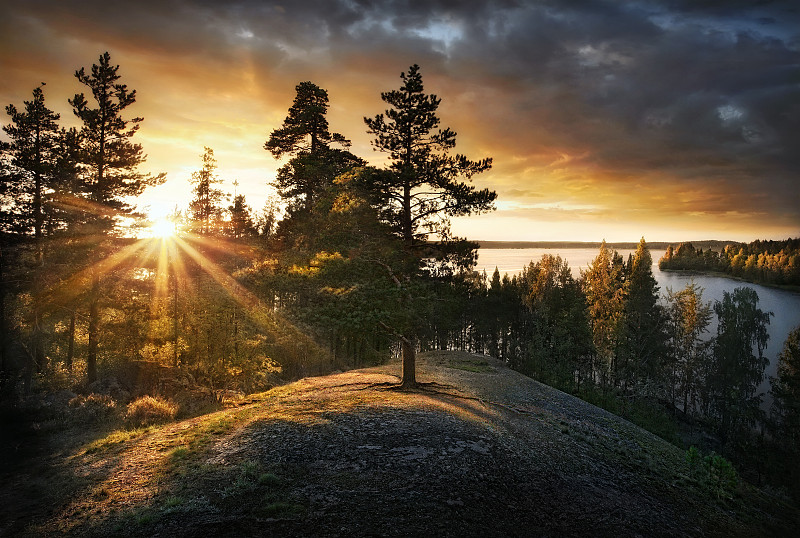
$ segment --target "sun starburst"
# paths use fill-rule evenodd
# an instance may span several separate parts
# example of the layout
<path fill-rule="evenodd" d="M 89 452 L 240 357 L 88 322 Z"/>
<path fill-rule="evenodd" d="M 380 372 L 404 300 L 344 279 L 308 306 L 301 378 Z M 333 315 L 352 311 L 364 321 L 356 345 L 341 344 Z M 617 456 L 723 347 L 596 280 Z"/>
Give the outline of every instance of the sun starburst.
<path fill-rule="evenodd" d="M 148 236 L 155 238 L 160 238 L 164 239 L 172 237 L 176 235 L 176 224 L 166 219 L 156 219 L 148 229 Z"/>

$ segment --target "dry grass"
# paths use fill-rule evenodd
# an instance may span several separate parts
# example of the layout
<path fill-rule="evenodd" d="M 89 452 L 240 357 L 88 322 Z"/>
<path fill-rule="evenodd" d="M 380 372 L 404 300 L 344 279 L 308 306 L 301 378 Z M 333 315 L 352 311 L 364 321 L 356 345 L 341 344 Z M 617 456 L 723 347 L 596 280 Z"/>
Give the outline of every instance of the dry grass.
<path fill-rule="evenodd" d="M 128 424 L 136 426 L 144 426 L 168 422 L 174 419 L 178 411 L 178 406 L 174 403 L 160 397 L 145 396 L 137 399 L 128 404 L 125 419 Z"/>

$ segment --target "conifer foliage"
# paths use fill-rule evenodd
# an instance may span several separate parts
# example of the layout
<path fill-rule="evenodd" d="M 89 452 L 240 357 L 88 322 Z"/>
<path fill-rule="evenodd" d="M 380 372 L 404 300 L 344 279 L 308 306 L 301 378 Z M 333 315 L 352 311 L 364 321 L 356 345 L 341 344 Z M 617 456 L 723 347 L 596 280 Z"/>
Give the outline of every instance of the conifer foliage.
<path fill-rule="evenodd" d="M 99 58 L 99 63 L 92 65 L 90 74 L 83 67 L 75 73 L 75 77 L 90 90 L 93 103 L 81 92 L 68 101 L 73 107 L 73 112 L 82 122 L 79 160 L 82 182 L 82 195 L 91 203 L 85 214 L 86 224 L 90 225 L 91 231 L 105 232 L 114 228 L 116 217 L 132 215 L 134 208 L 126 198 L 140 195 L 146 187 L 162 183 L 165 179 L 165 174 L 152 175 L 139 173 L 137 169 L 145 160 L 142 145 L 131 140 L 138 130 L 143 119 L 138 116 L 129 120 L 123 118 L 121 113 L 136 101 L 136 90 L 129 90 L 126 84 L 120 82 L 119 65 L 112 65 L 109 53 L 105 52 Z"/>
<path fill-rule="evenodd" d="M 12 104 L 5 108 L 12 122 L 2 128 L 12 141 L 5 147 L 9 166 L 7 197 L 16 199 L 16 204 L 2 204 L 15 210 L 13 217 L 7 223 L 11 228 L 21 231 L 29 231 L 32 227 L 37 243 L 43 237 L 45 222 L 51 212 L 52 204 L 48 200 L 57 187 L 59 158 L 58 153 L 60 132 L 58 122 L 60 116 L 45 105 L 43 84 L 33 90 L 33 100 L 24 102 L 24 110 L 19 110 Z"/>
<path fill-rule="evenodd" d="M 223 182 L 215 173 L 217 162 L 214 156 L 213 148 L 205 147 L 204 152 L 201 156 L 202 164 L 201 169 L 192 173 L 191 180 L 193 187 L 194 198 L 190 202 L 190 210 L 195 230 L 202 235 L 207 235 L 218 227 L 222 209 L 220 203 L 224 195 L 222 191 L 214 186 Z"/>
<path fill-rule="evenodd" d="M 307 80 L 296 85 L 296 96 L 281 127 L 273 131 L 263 147 L 277 159 L 289 154 L 292 158 L 279 169 L 275 184 L 279 193 L 289 203 L 306 213 L 310 213 L 321 194 L 331 186 L 336 176 L 363 162 L 347 150 L 351 143 L 342 134 L 330 132 L 326 114 L 329 106 L 327 91 Z M 341 146 L 335 149 L 332 144 Z"/>
<path fill-rule="evenodd" d="M 435 95 L 425 93 L 419 65 L 414 64 L 401 76 L 402 84 L 400 89 L 381 93 L 381 99 L 391 107 L 382 114 L 364 119 L 370 134 L 374 135 L 373 146 L 377 150 L 388 154 L 391 161 L 390 169 L 392 173 L 378 176 L 374 189 L 385 197 L 384 217 L 392 224 L 397 234 L 410 246 L 422 238 L 420 230 L 448 236 L 447 217 L 462 216 L 492 210 L 496 193 L 487 189 L 478 190 L 460 179 L 471 179 L 474 175 L 490 169 L 492 158 L 473 161 L 460 154 L 453 156 L 448 152 L 456 146 L 456 133 L 449 128 L 440 129 L 440 119 L 436 113 L 442 100 Z"/>

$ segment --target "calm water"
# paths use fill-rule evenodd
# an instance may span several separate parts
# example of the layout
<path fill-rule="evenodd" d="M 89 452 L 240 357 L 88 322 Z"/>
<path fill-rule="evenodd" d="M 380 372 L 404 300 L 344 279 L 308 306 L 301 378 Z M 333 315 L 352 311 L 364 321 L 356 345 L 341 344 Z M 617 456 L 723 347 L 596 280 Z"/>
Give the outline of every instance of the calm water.
<path fill-rule="evenodd" d="M 653 260 L 653 273 L 659 285 L 662 296 L 666 295 L 668 287 L 677 292 L 693 281 L 703 289 L 703 301 L 708 302 L 721 301 L 725 290 L 729 292 L 738 287 L 751 287 L 758 293 L 760 310 L 773 312 L 769 327 L 770 336 L 765 354 L 770 361 L 766 371 L 768 376 L 776 376 L 777 358 L 790 331 L 800 324 L 800 294 L 793 293 L 721 277 L 700 275 L 690 276 L 659 272 L 657 264 L 664 251 L 651 250 Z M 480 272 L 484 270 L 490 277 L 496 266 L 502 274 L 517 274 L 531 261 L 539 261 L 544 254 L 559 255 L 566 260 L 572 270 L 574 276 L 578 277 L 581 270 L 585 271 L 598 253 L 599 249 L 481 249 L 479 253 L 477 268 Z M 709 327 L 708 337 L 716 333 L 716 318 L 714 317 Z M 634 250 L 619 250 L 625 260 Z M 762 384 L 761 390 L 766 393 L 769 389 L 769 379 Z M 769 404 L 769 395 L 765 396 L 765 404 Z"/>

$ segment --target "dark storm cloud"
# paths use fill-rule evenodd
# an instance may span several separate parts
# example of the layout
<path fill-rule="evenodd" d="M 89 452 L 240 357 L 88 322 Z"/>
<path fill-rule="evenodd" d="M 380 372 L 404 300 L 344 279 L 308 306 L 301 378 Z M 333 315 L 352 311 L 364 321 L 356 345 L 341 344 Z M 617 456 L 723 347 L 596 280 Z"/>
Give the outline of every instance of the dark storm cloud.
<path fill-rule="evenodd" d="M 274 2 L 243 0 L 229 2 L 174 0 L 118 2 L 103 0 L 64 2 L 34 0 L 5 6 L 1 20 L 5 50 L 20 42 L 12 68 L 20 73 L 24 59 L 38 56 L 57 65 L 63 61 L 55 42 L 68 39 L 97 43 L 97 49 L 114 48 L 152 56 L 160 70 L 183 73 L 219 90 L 246 62 L 266 103 L 282 108 L 299 80 L 319 80 L 346 109 L 352 124 L 339 128 L 355 141 L 366 140 L 360 118 L 383 110 L 377 92 L 397 86 L 397 74 L 413 63 L 421 64 L 427 85 L 444 98 L 442 112 L 452 114 L 466 148 L 495 156 L 495 175 L 505 191 L 541 196 L 534 179 L 553 173 L 548 189 L 560 178 L 581 186 L 565 195 L 590 196 L 592 188 L 621 192 L 641 180 L 671 182 L 670 191 L 705 192 L 702 198 L 714 212 L 736 204 L 750 204 L 753 212 L 775 214 L 800 226 L 798 184 L 800 159 L 800 14 L 794 2 L 663 0 L 618 1 L 410 0 L 327 0 Z M 641 200 L 644 207 L 664 201 Z"/>

